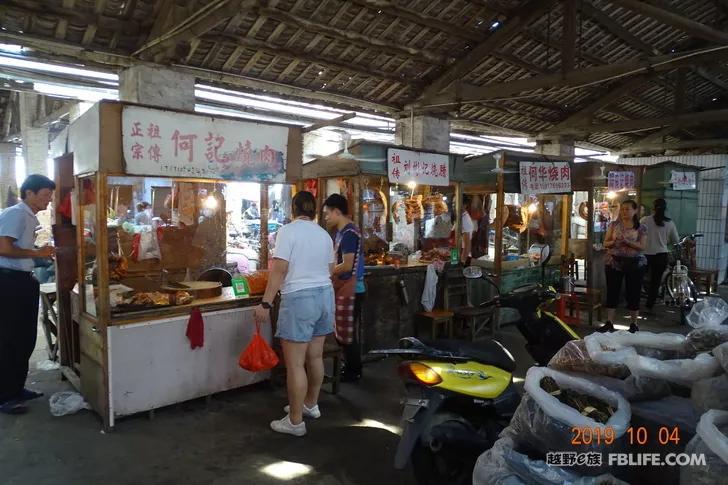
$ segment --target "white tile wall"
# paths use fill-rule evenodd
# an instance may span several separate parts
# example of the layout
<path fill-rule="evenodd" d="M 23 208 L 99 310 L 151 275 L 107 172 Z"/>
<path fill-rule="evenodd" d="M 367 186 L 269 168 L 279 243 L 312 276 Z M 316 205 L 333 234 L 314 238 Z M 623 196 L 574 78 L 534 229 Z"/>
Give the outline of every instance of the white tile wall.
<path fill-rule="evenodd" d="M 697 231 L 706 234 L 702 240 L 698 240 L 697 251 L 698 266 L 704 269 L 710 269 L 719 270 L 719 281 L 726 280 L 728 265 L 728 245 L 725 241 L 726 217 L 728 209 L 728 178 L 724 169 L 701 172 L 698 187 L 698 212 Z M 719 154 L 715 155 L 689 155 L 665 157 L 620 158 L 618 163 L 625 165 L 650 165 L 670 161 L 695 167 L 706 168 L 728 167 L 728 154 Z"/>

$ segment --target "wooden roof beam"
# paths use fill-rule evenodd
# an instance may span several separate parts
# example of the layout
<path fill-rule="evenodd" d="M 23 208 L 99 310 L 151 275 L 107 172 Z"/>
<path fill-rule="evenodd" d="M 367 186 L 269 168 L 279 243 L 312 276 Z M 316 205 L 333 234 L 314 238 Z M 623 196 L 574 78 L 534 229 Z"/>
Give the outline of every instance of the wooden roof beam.
<path fill-rule="evenodd" d="M 423 92 L 420 98 L 426 100 L 433 97 L 449 86 L 455 81 L 462 78 L 480 64 L 486 56 L 490 55 L 550 10 L 557 0 L 533 0 L 517 11 L 514 16 L 506 20 L 503 26 L 491 34 L 487 38 L 458 61 L 452 65 L 439 77 L 432 82 Z"/>
<path fill-rule="evenodd" d="M 243 10 L 247 10 L 257 4 L 257 0 L 215 0 L 157 37 L 153 38 L 132 54 L 132 56 L 148 59 L 153 57 L 155 53 L 171 48 L 182 42 L 186 42 L 199 37 L 213 29 L 223 21 L 229 19 Z"/>
<path fill-rule="evenodd" d="M 579 125 L 590 121 L 597 112 L 623 97 L 635 91 L 649 81 L 649 76 L 639 76 L 619 83 L 607 92 L 595 97 L 594 101 L 556 125 L 555 128 L 561 128 Z"/>
<path fill-rule="evenodd" d="M 723 148 L 728 147 L 728 138 L 715 138 L 713 139 L 683 140 L 673 142 L 660 142 L 646 143 L 638 142 L 618 152 L 619 155 L 630 155 L 642 153 L 657 152 L 665 150 L 674 150 L 700 148 Z"/>
<path fill-rule="evenodd" d="M 259 13 L 282 22 L 310 32 L 321 34 L 332 38 L 336 40 L 355 44 L 361 47 L 375 49 L 392 55 L 424 61 L 431 64 L 443 65 L 449 60 L 444 56 L 428 50 L 409 47 L 405 45 L 390 42 L 377 38 L 361 34 L 352 30 L 339 28 L 319 23 L 279 10 L 268 8 L 261 8 Z"/>
<path fill-rule="evenodd" d="M 713 28 L 678 14 L 650 4 L 644 1 L 634 0 L 609 0 L 610 2 L 621 6 L 645 16 L 652 18 L 686 33 L 693 37 L 701 38 L 710 42 L 720 44 L 728 44 L 728 33 Z"/>
<path fill-rule="evenodd" d="M 512 96 L 520 93 L 544 89 L 563 88 L 579 88 L 597 84 L 619 78 L 623 78 L 651 72 L 668 71 L 680 67 L 689 67 L 693 65 L 707 63 L 728 57 L 728 46 L 714 48 L 668 55 L 660 56 L 617 64 L 596 66 L 573 71 L 565 75 L 560 73 L 533 77 L 525 79 L 482 86 L 475 86 L 464 84 L 459 84 L 459 92 L 452 94 L 446 94 L 430 100 L 430 104 L 450 104 L 479 102 Z"/>
<path fill-rule="evenodd" d="M 582 136 L 594 133 L 614 133 L 645 130 L 668 126 L 679 128 L 698 125 L 706 123 L 715 123 L 728 121 L 728 109 L 717 110 L 679 114 L 657 118 L 630 120 L 611 123 L 603 123 L 555 129 L 551 129 L 546 132 L 539 134 L 539 137 L 548 139 L 556 135 L 563 135 Z"/>

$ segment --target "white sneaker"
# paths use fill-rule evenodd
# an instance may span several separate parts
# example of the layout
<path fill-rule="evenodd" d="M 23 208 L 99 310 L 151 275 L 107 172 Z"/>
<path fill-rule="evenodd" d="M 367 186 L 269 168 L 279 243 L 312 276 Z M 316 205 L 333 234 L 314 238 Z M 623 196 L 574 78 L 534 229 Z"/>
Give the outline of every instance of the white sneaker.
<path fill-rule="evenodd" d="M 318 404 L 314 405 L 312 408 L 308 408 L 304 403 L 302 413 L 303 417 L 317 419 L 321 417 L 321 413 Z M 290 405 L 286 405 L 283 412 L 290 413 Z"/>
<path fill-rule="evenodd" d="M 306 433 L 306 427 L 305 422 L 295 425 L 291 423 L 289 415 L 286 415 L 285 417 L 279 420 L 272 421 L 270 425 L 273 430 L 280 433 L 289 434 L 300 437 L 304 436 Z"/>

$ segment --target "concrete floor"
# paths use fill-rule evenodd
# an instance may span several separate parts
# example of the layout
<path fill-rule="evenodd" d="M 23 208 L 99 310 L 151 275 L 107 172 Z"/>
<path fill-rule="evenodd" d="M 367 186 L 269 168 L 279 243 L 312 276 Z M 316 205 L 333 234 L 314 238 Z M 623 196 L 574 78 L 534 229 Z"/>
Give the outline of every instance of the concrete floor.
<path fill-rule="evenodd" d="M 49 412 L 48 397 L 54 392 L 71 389 L 70 384 L 61 381 L 59 371 L 37 371 L 33 362 L 27 386 L 45 392 L 45 397 L 30 404 L 31 412 L 22 416 L 0 416 L 0 482 L 7 485 L 118 484 L 160 484 L 195 483 L 218 484 L 279 484 L 292 474 L 298 476 L 287 483 L 346 484 L 413 484 L 411 470 L 397 471 L 391 467 L 398 440 L 400 401 L 404 394 L 396 373 L 396 361 L 390 359 L 367 364 L 364 379 L 358 384 L 344 384 L 338 397 L 324 392 L 320 403 L 324 417 L 308 424 L 308 434 L 304 439 L 280 435 L 271 432 L 267 423 L 282 416 L 282 407 L 286 402 L 284 388 L 273 388 L 267 383 L 214 396 L 209 406 L 201 399 L 159 410 L 152 421 L 145 414 L 117 421 L 115 432 L 103 434 L 99 418 L 89 410 L 63 417 L 52 417 Z M 499 339 L 514 355 L 518 363 L 516 377 L 522 378 L 532 361 L 523 348 L 523 339 L 511 325 L 503 329 Z M 662 309 L 657 317 L 640 321 L 643 330 L 684 333 L 687 329 L 679 325 L 677 315 Z M 39 344 L 33 361 L 47 359 L 44 340 L 39 334 Z M 582 334 L 590 333 L 590 329 L 579 329 Z"/>

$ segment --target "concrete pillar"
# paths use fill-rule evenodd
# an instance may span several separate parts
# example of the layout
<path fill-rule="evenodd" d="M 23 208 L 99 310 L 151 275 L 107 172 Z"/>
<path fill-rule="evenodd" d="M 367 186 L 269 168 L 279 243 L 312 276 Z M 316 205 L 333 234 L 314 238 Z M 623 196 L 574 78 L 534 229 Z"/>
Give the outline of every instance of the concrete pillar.
<path fill-rule="evenodd" d="M 91 107 L 93 106 L 93 103 L 80 101 L 71 105 L 69 108 L 69 120 L 71 123 L 78 119 L 82 115 Z"/>
<path fill-rule="evenodd" d="M 573 139 L 560 137 L 560 138 L 548 140 L 536 140 L 535 152 L 543 155 L 561 157 L 569 157 L 575 155 L 575 147 Z"/>
<path fill-rule="evenodd" d="M 145 104 L 162 107 L 193 111 L 195 107 L 195 97 L 194 93 L 195 77 L 188 74 L 184 74 L 168 69 L 140 65 L 131 67 L 122 71 L 119 77 L 119 96 L 122 101 Z"/>
<path fill-rule="evenodd" d="M 20 114 L 21 134 L 23 141 L 23 156 L 25 163 L 25 175 L 34 173 L 47 175 L 48 167 L 47 163 L 49 146 L 48 127 L 35 128 L 34 124 L 39 117 L 43 105 L 42 96 L 31 93 L 20 93 L 19 104 L 20 102 Z"/>
<path fill-rule="evenodd" d="M 395 144 L 407 146 L 417 149 L 444 152 L 449 152 L 450 138 L 450 123 L 448 120 L 436 118 L 431 116 L 418 115 L 418 116 L 403 118 L 397 120 L 395 130 Z"/>
<path fill-rule="evenodd" d="M 17 186 L 15 164 L 16 152 L 18 145 L 10 143 L 0 143 L 0 210 L 12 204 L 8 204 L 8 195 L 11 190 L 16 197 L 19 195 Z"/>

